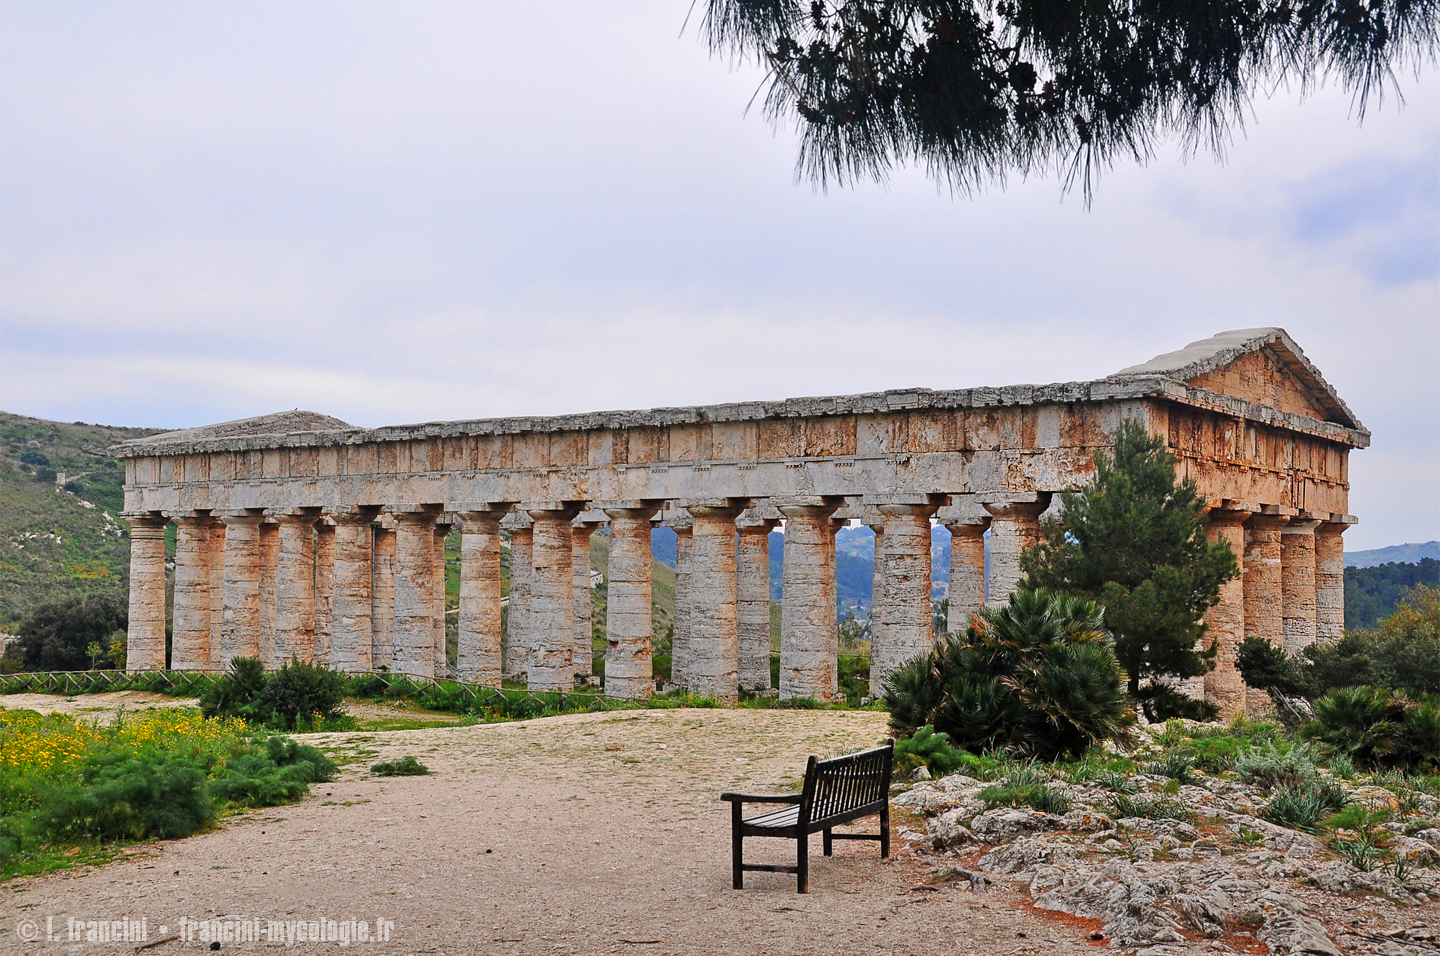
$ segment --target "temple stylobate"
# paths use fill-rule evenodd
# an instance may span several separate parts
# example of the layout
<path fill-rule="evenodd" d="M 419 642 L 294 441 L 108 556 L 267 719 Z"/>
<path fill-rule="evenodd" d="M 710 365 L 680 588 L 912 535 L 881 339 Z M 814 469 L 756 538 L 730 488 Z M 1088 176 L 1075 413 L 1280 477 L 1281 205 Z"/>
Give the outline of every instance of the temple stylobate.
<path fill-rule="evenodd" d="M 463 421 L 364 429 L 322 415 L 297 411 L 153 436 L 111 449 L 126 462 L 125 511 L 133 523 L 128 668 L 218 670 L 236 656 L 313 661 L 350 674 L 378 670 L 499 685 L 504 676 L 544 692 L 571 688 L 590 673 L 589 537 L 602 526 L 610 533 L 604 691 L 636 699 L 651 694 L 651 529 L 663 523 L 677 533 L 672 682 L 723 699 L 771 687 L 768 533 L 785 533 L 778 693 L 827 699 L 837 694 L 836 531 L 855 520 L 876 531 L 871 687 L 902 662 L 932 646 L 931 527 L 937 522 L 952 534 L 949 626 L 960 627 L 982 606 L 1003 603 L 1021 578 L 1020 559 L 1057 492 L 1085 485 L 1122 420 L 1134 419 L 1162 438 L 1210 503 L 1210 535 L 1231 545 L 1244 569 L 1208 616 L 1208 638 L 1219 646 L 1217 667 L 1193 688 L 1231 713 L 1244 710 L 1247 695 L 1233 662 L 1242 638 L 1258 635 L 1290 651 L 1339 637 L 1343 623 L 1343 533 L 1348 524 L 1348 453 L 1369 443 L 1369 434 L 1283 329 L 1229 331 L 1095 381 L 946 391 L 919 389 L 847 396 L 547 417 Z M 457 655 L 452 663 L 446 647 L 444 540 L 457 526 L 463 534 Z M 165 526 L 177 525 L 172 626 L 167 660 Z M 510 590 L 502 602 L 502 539 L 508 539 Z"/>

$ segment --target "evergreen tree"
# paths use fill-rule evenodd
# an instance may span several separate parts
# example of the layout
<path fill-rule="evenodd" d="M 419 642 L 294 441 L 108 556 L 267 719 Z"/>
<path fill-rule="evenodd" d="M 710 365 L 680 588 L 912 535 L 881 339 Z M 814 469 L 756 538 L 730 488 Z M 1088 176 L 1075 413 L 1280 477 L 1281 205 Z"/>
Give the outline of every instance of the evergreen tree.
<path fill-rule="evenodd" d="M 1175 460 L 1159 437 L 1150 436 L 1138 422 L 1126 419 L 1117 431 L 1114 455 L 1097 454 L 1094 480 L 1080 492 L 1064 492 L 1060 517 L 1043 520 L 1040 542 L 1023 556 L 1022 565 L 1028 576 L 1022 586 L 1074 593 L 1095 600 L 1105 608 L 1105 625 L 1114 637 L 1116 656 L 1128 675 L 1127 689 L 1151 720 L 1174 715 L 1213 716 L 1213 708 L 1182 696 L 1159 679 L 1197 677 L 1212 668 L 1214 651 L 1199 648 L 1205 612 L 1217 602 L 1221 585 L 1239 575 L 1238 563 L 1227 545 L 1207 541 L 1204 503 L 1191 479 L 1177 480 Z"/>
<path fill-rule="evenodd" d="M 702 29 L 713 50 L 755 59 L 767 70 L 767 111 L 775 124 L 795 122 L 802 134 L 798 171 L 818 185 L 884 177 L 892 166 L 912 161 L 962 193 L 1005 178 L 1055 168 L 1068 186 L 1079 176 L 1088 195 L 1092 177 L 1118 159 L 1146 161 L 1167 136 L 1177 137 L 1189 151 L 1204 146 L 1219 158 L 1248 113 L 1254 93 L 1293 83 L 1304 91 L 1332 77 L 1355 96 L 1359 119 L 1370 97 L 1395 81 L 1395 71 L 1435 62 L 1440 6 L 1403 0 L 1207 0 L 1203 3 L 1081 3 L 1074 0 L 814 0 L 708 0 Z"/>

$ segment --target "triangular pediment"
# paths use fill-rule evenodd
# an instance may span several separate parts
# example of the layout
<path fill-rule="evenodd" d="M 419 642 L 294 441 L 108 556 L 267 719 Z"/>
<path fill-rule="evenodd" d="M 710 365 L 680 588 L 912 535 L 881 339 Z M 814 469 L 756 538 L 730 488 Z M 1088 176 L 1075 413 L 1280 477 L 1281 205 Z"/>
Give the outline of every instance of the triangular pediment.
<path fill-rule="evenodd" d="M 1204 390 L 1355 429 L 1364 427 L 1282 328 L 1258 328 L 1225 332 L 1118 372 L 1111 379 L 1162 376 L 1185 383 L 1188 387 Z"/>
<path fill-rule="evenodd" d="M 310 432 L 353 428 L 350 424 L 333 417 L 314 412 L 297 409 L 206 426 L 153 435 L 141 440 L 146 443 L 163 442 L 187 442 L 264 435 L 282 435 L 300 432 Z"/>

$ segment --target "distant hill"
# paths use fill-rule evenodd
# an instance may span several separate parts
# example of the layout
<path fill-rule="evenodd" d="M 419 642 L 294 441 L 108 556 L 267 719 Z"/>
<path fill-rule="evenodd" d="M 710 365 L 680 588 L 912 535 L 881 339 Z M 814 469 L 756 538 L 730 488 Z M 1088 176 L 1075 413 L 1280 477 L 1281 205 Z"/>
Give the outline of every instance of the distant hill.
<path fill-rule="evenodd" d="M 1418 585 L 1440 588 L 1440 560 L 1424 558 L 1416 562 L 1392 562 L 1369 567 L 1345 568 L 1345 625 L 1347 629 L 1360 629 L 1372 627 L 1394 611 L 1408 590 Z"/>
<path fill-rule="evenodd" d="M 70 594 L 105 592 L 125 596 L 128 586 L 128 523 L 118 516 L 123 506 L 123 464 L 104 453 L 108 445 L 156 433 L 162 429 L 122 428 L 81 423 L 66 424 L 0 412 L 0 629 L 9 629 L 37 604 Z"/>
<path fill-rule="evenodd" d="M 1440 559 L 1440 541 L 1431 541 L 1423 543 L 1410 543 L 1363 551 L 1346 552 L 1345 563 L 1347 567 L 1366 568 L 1389 563 L 1417 563 L 1426 558 Z"/>

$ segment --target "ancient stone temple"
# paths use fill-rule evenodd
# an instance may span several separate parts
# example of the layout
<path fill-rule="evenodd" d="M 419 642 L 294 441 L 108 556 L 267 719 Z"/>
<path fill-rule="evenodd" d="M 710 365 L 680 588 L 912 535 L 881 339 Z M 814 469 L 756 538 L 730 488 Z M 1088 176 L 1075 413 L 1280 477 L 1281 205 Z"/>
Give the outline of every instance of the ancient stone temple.
<path fill-rule="evenodd" d="M 953 535 L 948 590 L 951 627 L 962 626 L 974 610 L 1004 602 L 1021 577 L 1019 558 L 1057 492 L 1085 484 L 1122 419 L 1134 418 L 1161 437 L 1210 501 L 1210 534 L 1238 553 L 1244 576 L 1225 588 L 1207 623 L 1219 660 L 1198 691 L 1233 713 L 1246 705 L 1233 654 L 1245 635 L 1258 635 L 1290 651 L 1339 637 L 1343 621 L 1343 531 L 1356 520 L 1347 513 L 1349 450 L 1367 446 L 1369 434 L 1283 329 L 1229 331 L 1092 382 L 937 391 L 921 389 L 858 395 L 548 417 L 463 421 L 365 429 L 310 412 L 290 412 L 154 436 L 113 449 L 126 463 L 126 508 L 133 527 L 128 667 L 218 670 L 235 656 L 314 661 L 349 673 L 381 668 L 424 677 L 449 675 L 497 686 L 504 675 L 544 691 L 567 689 L 590 672 L 588 573 L 582 571 L 593 532 L 608 525 L 610 551 L 605 693 L 631 699 L 652 693 L 650 529 L 664 523 L 678 534 L 673 681 L 696 692 L 726 698 L 771 686 L 767 532 L 782 525 L 785 538 L 779 694 L 826 699 L 837 693 L 836 530 L 860 521 L 876 532 L 872 684 L 931 644 L 931 526 L 937 522 Z M 458 526 L 463 540 L 457 659 L 447 657 L 443 541 Z M 171 641 L 166 655 L 165 526 L 177 525 Z M 502 658 L 501 540 L 507 539 L 511 575 Z"/>

